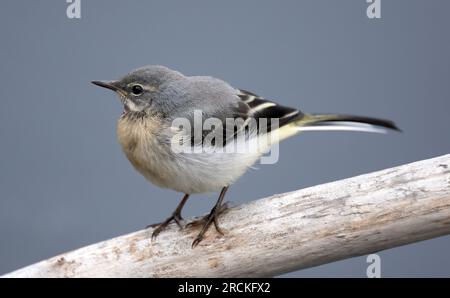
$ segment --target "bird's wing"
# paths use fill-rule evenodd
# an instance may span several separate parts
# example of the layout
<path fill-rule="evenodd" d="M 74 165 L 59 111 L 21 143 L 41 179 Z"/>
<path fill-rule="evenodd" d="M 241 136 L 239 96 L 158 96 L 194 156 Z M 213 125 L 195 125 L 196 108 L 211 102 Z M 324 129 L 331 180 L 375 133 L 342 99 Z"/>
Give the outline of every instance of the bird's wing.
<path fill-rule="evenodd" d="M 294 108 L 283 106 L 268 100 L 248 91 L 241 89 L 236 89 L 235 95 L 236 101 L 230 101 L 230 106 L 227 108 L 223 108 L 208 112 L 206 116 L 220 119 L 222 122 L 222 141 L 220 145 L 226 146 L 231 140 L 236 139 L 239 132 L 246 131 L 248 138 L 256 134 L 267 133 L 274 129 L 280 128 L 294 121 L 301 119 L 304 115 L 302 112 Z M 191 134 L 191 145 L 198 145 L 200 140 L 195 138 L 194 134 Z M 202 134 L 202 143 L 204 143 L 205 137 L 213 131 L 204 130 Z M 229 125 L 228 119 L 236 121 L 241 120 L 244 122 L 234 122 L 238 125 Z M 212 129 L 216 133 L 220 133 L 216 129 Z"/>
<path fill-rule="evenodd" d="M 346 130 L 372 132 L 384 132 L 388 129 L 398 130 L 394 123 L 390 121 L 382 119 L 349 115 L 327 114 L 306 114 L 297 109 L 281 105 L 261 97 L 251 92 L 241 89 L 235 89 L 234 100 L 230 100 L 226 108 L 223 107 L 212 110 L 208 115 L 222 120 L 222 127 L 220 130 L 215 128 L 212 131 L 204 130 L 201 141 L 204 144 L 205 137 L 213 131 L 222 136 L 220 142 L 216 142 L 214 146 L 225 146 L 238 137 L 240 132 L 244 131 L 246 137 L 250 137 L 263 134 L 268 133 L 279 128 L 280 140 L 294 135 L 300 131 L 317 130 Z M 242 119 L 245 125 L 234 126 L 227 125 L 227 119 Z M 199 143 L 192 138 L 190 143 L 197 146 Z"/>
<path fill-rule="evenodd" d="M 229 123 L 223 122 L 223 146 L 227 145 L 231 140 L 235 140 L 238 138 L 239 132 L 245 132 L 244 137 L 250 138 L 259 134 L 264 134 L 285 126 L 304 117 L 303 113 L 297 109 L 280 105 L 272 101 L 263 98 L 251 92 L 241 89 L 236 89 L 237 93 L 238 101 L 236 105 L 229 109 L 226 118 L 230 119 L 242 119 L 241 125 L 226 125 Z M 223 121 L 225 121 L 224 117 L 222 116 Z"/>
<path fill-rule="evenodd" d="M 278 119 L 278 127 L 282 127 L 294 121 L 301 119 L 304 115 L 300 110 L 293 108 L 281 105 L 269 100 L 263 98 L 251 92 L 242 89 L 238 89 L 238 96 L 243 103 L 248 107 L 246 113 L 246 117 L 250 117 L 255 119 L 258 124 L 258 131 L 260 127 L 259 124 L 262 119 L 267 119 L 267 133 L 273 128 L 271 119 Z"/>

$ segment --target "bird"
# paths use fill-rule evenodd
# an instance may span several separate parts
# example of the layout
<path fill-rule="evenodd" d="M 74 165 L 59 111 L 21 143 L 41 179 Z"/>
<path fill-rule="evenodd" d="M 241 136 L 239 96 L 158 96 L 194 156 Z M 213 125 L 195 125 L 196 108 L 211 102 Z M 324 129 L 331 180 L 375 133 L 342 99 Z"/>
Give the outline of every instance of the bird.
<path fill-rule="evenodd" d="M 171 215 L 164 221 L 154 226 L 152 236 L 153 240 L 173 222 L 183 229 L 182 210 L 191 195 L 203 193 L 220 192 L 216 203 L 208 214 L 201 219 L 202 228 L 191 244 L 193 248 L 201 242 L 209 228 L 214 225 L 217 232 L 223 235 L 218 219 L 226 207 L 224 200 L 225 195 L 230 186 L 235 182 L 274 145 L 303 131 L 326 130 L 345 130 L 381 133 L 389 130 L 400 131 L 393 121 L 378 118 L 340 114 L 317 114 L 305 113 L 298 109 L 282 105 L 246 90 L 233 87 L 225 81 L 211 76 L 189 76 L 161 65 L 149 65 L 133 70 L 118 80 L 106 81 L 91 81 L 95 85 L 109 89 L 117 93 L 123 106 L 123 111 L 117 122 L 117 139 L 123 151 L 133 167 L 149 181 L 157 186 L 174 190 L 183 194 L 182 199 Z M 236 151 L 237 144 L 254 144 L 251 150 Z M 215 125 L 204 125 L 209 120 L 214 120 Z M 200 132 L 194 128 L 200 120 Z"/>

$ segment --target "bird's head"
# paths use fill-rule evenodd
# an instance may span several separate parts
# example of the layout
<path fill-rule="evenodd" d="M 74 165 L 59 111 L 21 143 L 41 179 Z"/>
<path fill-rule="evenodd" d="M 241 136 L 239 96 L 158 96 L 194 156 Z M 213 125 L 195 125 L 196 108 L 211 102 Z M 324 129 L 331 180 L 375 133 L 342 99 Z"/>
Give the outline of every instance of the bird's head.
<path fill-rule="evenodd" d="M 124 106 L 124 112 L 141 112 L 151 110 L 157 112 L 161 105 L 164 105 L 161 99 L 161 90 L 164 85 L 174 80 L 180 79 L 185 77 L 180 73 L 163 66 L 150 65 L 135 70 L 129 73 L 120 79 L 112 81 L 92 81 L 93 84 L 115 91 L 119 96 Z"/>

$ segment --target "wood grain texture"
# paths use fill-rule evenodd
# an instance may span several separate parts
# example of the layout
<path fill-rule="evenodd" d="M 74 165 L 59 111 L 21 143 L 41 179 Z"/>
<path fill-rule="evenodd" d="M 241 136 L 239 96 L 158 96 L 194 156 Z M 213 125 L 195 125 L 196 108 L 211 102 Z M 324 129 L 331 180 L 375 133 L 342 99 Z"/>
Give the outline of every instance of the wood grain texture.
<path fill-rule="evenodd" d="M 10 273 L 3 277 L 242 277 L 274 276 L 279 274 L 373 252 L 443 235 L 450 234 L 450 154 L 435 158 L 279 195 L 255 201 L 229 209 L 220 219 L 226 234 L 220 237 L 212 228 L 197 248 L 191 250 L 191 244 L 199 228 L 193 227 L 181 231 L 173 224 L 155 240 L 151 241 L 151 229 L 136 232 L 69 252 Z"/>

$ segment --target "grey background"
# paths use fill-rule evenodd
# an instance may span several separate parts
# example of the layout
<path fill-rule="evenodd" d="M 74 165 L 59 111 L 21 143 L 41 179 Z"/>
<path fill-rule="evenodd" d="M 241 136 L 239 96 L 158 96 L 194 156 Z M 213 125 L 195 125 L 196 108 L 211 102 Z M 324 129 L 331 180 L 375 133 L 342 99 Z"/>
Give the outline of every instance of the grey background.
<path fill-rule="evenodd" d="M 114 79 L 137 67 L 147 64 L 163 64 L 187 74 L 208 74 L 227 80 L 233 85 L 309 112 L 341 112 L 383 117 L 395 120 L 403 130 L 403 134 L 378 135 L 355 133 L 306 133 L 282 143 L 279 162 L 274 165 L 262 165 L 248 173 L 229 190 L 228 199 L 236 204 L 262 197 L 436 156 L 450 152 L 449 126 L 450 75 L 449 0 L 415 1 L 410 0 L 382 1 L 382 20 L 368 20 L 365 14 L 367 5 L 364 0 L 218 1 L 91 1 L 82 0 L 82 19 L 73 21 L 66 18 L 66 1 L 9 1 L 0 2 L 0 100 L 0 273 L 5 273 L 56 254 L 136 230 L 166 217 L 178 203 L 180 194 L 151 185 L 132 169 L 116 142 L 115 124 L 122 108 L 113 94 L 89 84 L 92 79 Z M 381 252 L 383 276 L 450 276 L 450 236 Z M 317 276 L 364 276 L 367 266 L 364 256 L 284 275 L 292 277 Z M 197 215 L 208 211 L 217 196 L 213 194 L 194 197 L 187 206 L 185 216 Z"/>

